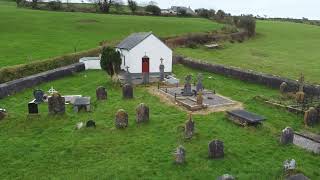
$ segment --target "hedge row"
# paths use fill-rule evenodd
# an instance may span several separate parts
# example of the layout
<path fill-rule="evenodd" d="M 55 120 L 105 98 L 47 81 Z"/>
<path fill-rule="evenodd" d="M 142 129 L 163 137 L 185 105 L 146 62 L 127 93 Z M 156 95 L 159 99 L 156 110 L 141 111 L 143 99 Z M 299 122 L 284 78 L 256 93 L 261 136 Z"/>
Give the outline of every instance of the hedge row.
<path fill-rule="evenodd" d="M 4 83 L 10 81 L 28 76 L 42 72 L 54 69 L 72 64 L 73 64 L 80 61 L 78 60 L 83 57 L 98 56 L 101 52 L 101 47 L 97 47 L 99 48 L 90 49 L 90 50 L 73 53 L 65 55 L 40 61 L 35 61 L 27 64 L 23 64 L 14 66 L 6 67 L 0 69 L 0 83 Z"/>
<path fill-rule="evenodd" d="M 213 33 L 207 33 L 191 34 L 174 38 L 166 39 L 165 42 L 168 46 L 172 48 L 180 46 L 187 46 L 194 43 L 197 44 L 202 44 L 211 42 L 216 41 L 214 42 L 220 41 L 224 41 L 228 40 L 233 41 L 237 41 L 241 42 L 248 38 L 248 33 L 243 31 L 244 32 L 239 32 L 228 34 L 219 34 L 215 32 Z"/>

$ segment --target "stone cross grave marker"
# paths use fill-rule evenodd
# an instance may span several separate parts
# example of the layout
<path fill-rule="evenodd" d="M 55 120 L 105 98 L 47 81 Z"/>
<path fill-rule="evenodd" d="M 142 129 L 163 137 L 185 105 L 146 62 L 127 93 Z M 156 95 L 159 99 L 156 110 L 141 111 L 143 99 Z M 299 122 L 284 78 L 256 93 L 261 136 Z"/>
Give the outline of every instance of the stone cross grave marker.
<path fill-rule="evenodd" d="M 204 87 L 203 89 L 203 82 L 202 84 L 203 78 L 203 76 L 200 72 L 197 76 L 197 80 L 196 91 L 198 92 L 203 91 Z"/>
<path fill-rule="evenodd" d="M 161 63 L 159 67 L 160 76 L 160 80 L 161 82 L 164 81 L 165 74 L 164 71 L 165 67 L 163 63 L 163 60 L 165 59 L 162 58 L 160 59 Z"/>
<path fill-rule="evenodd" d="M 51 97 L 48 98 L 48 104 L 49 114 L 64 114 L 65 112 L 65 98 L 63 97 L 59 94 L 58 93 L 54 93 Z"/>

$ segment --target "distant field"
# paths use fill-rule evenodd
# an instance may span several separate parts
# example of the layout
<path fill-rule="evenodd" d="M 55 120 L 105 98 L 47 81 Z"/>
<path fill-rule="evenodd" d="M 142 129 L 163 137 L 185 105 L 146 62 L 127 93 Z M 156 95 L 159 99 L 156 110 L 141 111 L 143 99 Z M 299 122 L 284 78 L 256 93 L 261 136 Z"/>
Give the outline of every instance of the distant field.
<path fill-rule="evenodd" d="M 257 30 L 258 34 L 256 38 L 242 43 L 231 44 L 229 43 L 225 44 L 225 48 L 222 50 L 208 50 L 204 48 L 195 49 L 181 48 L 176 50 L 177 53 L 191 57 L 205 60 L 211 62 L 244 68 L 289 77 L 295 79 L 297 79 L 300 73 L 304 73 L 307 81 L 315 83 L 320 83 L 320 27 L 308 25 L 283 22 L 277 22 L 259 21 L 257 24 Z"/>
<path fill-rule="evenodd" d="M 20 64 L 73 52 L 76 46 L 78 51 L 96 47 L 101 40 L 120 40 L 131 33 L 139 31 L 153 31 L 156 35 L 163 36 L 171 36 L 193 32 L 212 31 L 222 26 L 204 19 L 194 18 L 181 18 L 129 16 L 82 13 L 73 13 L 57 12 L 39 11 L 16 8 L 15 3 L 0 1 L 0 67 L 9 66 Z"/>

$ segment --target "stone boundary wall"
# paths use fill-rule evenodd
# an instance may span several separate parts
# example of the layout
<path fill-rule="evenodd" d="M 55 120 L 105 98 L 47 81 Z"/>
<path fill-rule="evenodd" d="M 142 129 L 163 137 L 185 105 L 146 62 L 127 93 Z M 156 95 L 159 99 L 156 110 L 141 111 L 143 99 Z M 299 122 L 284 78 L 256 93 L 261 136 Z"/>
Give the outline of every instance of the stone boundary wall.
<path fill-rule="evenodd" d="M 195 60 L 187 58 L 180 56 L 174 56 L 173 61 L 175 63 L 179 63 L 192 68 L 200 70 L 203 70 L 227 76 L 249 82 L 265 85 L 272 88 L 279 89 L 282 82 L 286 82 L 288 85 L 287 91 L 292 92 L 297 91 L 299 86 L 297 81 L 283 77 L 262 73 L 257 72 L 249 70 L 245 70 L 238 68 L 225 66 L 216 64 L 208 63 L 199 60 Z M 307 95 L 314 96 L 320 96 L 320 86 L 316 85 L 306 84 L 304 87 L 304 91 Z"/>
<path fill-rule="evenodd" d="M 71 65 L 44 72 L 30 76 L 0 84 L 0 99 L 4 98 L 8 96 L 22 91 L 28 88 L 30 88 L 40 84 L 46 82 L 52 81 L 63 77 L 72 75 L 76 72 L 80 72 L 85 70 L 85 66 L 84 63 L 77 63 Z"/>

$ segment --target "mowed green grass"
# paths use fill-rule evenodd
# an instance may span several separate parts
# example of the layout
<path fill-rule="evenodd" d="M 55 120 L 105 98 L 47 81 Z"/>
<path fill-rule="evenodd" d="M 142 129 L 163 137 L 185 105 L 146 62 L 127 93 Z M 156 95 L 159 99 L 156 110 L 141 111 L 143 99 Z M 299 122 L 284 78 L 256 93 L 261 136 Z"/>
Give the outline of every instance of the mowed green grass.
<path fill-rule="evenodd" d="M 237 43 L 233 44 L 229 43 L 224 44 L 225 48 L 222 50 L 210 50 L 203 48 L 196 49 L 182 48 L 176 50 L 177 53 L 198 59 L 201 59 L 210 62 L 243 68 L 288 77 L 294 79 L 298 79 L 300 73 L 304 74 L 307 81 L 313 83 L 320 83 L 318 76 L 320 72 L 320 53 L 319 49 L 320 39 L 320 27 L 302 24 L 283 22 L 259 21 L 257 23 L 257 37 L 243 43 Z"/>
<path fill-rule="evenodd" d="M 63 94 L 80 94 L 92 97 L 93 112 L 89 113 L 82 112 L 78 114 L 74 113 L 71 106 L 67 106 L 67 113 L 63 116 L 48 116 L 46 104 L 40 104 L 40 118 L 27 118 L 27 104 L 32 98 L 32 90 L 30 89 L 16 95 L 0 100 L 0 105 L 8 109 L 9 115 L 5 120 L 0 122 L 0 179 L 164 179 L 215 179 L 222 174 L 229 173 L 240 179 L 277 179 L 281 176 L 283 161 L 290 158 L 296 159 L 298 169 L 313 179 L 319 178 L 320 174 L 318 170 L 320 157 L 294 146 L 281 146 L 278 142 L 280 131 L 288 125 L 299 131 L 304 128 L 302 117 L 261 104 L 252 99 L 255 95 L 274 96 L 279 92 L 260 86 L 209 73 L 204 73 L 204 81 L 205 87 L 243 103 L 247 109 L 267 117 L 263 126 L 259 128 L 242 128 L 225 119 L 224 113 L 216 113 L 208 115 L 194 115 L 196 135 L 191 141 L 184 141 L 177 129 L 187 120 L 187 113 L 161 102 L 159 98 L 149 94 L 143 86 L 134 89 L 134 100 L 123 100 L 120 88 L 112 85 L 109 78 L 101 71 L 87 71 L 59 80 L 40 85 L 39 88 L 46 90 L 53 86 Z M 211 160 L 207 158 L 208 142 L 214 139 L 224 140 L 225 150 L 225 158 L 218 160 Z M 142 125 L 136 125 L 135 120 L 135 109 L 138 104 L 143 102 L 150 106 L 150 122 Z M 121 108 L 125 109 L 129 114 L 129 128 L 122 130 L 114 129 L 114 119 L 116 111 Z M 176 147 L 180 144 L 184 145 L 187 152 L 185 165 L 178 166 L 173 163 L 173 153 Z M 97 102 L 95 96 L 95 88 L 101 85 L 108 89 L 108 101 Z M 97 125 L 97 129 L 90 129 L 74 130 L 75 123 L 94 119 Z M 194 75 L 199 72 L 176 64 L 173 71 L 181 78 L 190 72 Z M 313 131 L 320 132 L 320 127 L 315 127 Z"/>
<path fill-rule="evenodd" d="M 26 63 L 37 60 L 40 60 L 73 52 L 75 48 L 79 51 L 97 47 L 99 43 L 104 40 L 115 41 L 120 41 L 131 33 L 138 32 L 145 32 L 152 31 L 157 35 L 161 37 L 172 36 L 194 32 L 212 31 L 222 26 L 206 19 L 194 18 L 182 18 L 139 16 L 109 15 L 101 14 L 40 11 L 20 8 L 16 8 L 15 3 L 6 2 L 0 1 L 0 68 L 3 67 Z"/>

